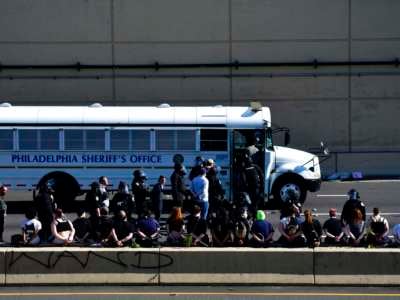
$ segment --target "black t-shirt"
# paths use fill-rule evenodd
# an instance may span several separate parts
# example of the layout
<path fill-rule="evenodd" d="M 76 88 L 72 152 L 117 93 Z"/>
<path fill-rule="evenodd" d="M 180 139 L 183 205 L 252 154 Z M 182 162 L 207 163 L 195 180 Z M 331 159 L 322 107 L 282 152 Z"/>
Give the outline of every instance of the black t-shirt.
<path fill-rule="evenodd" d="M 86 234 L 91 232 L 91 223 L 89 219 L 85 218 L 78 218 L 73 221 L 73 225 L 75 229 L 75 236 L 81 239 L 82 238 L 86 235 Z"/>
<path fill-rule="evenodd" d="M 194 215 L 189 215 L 187 218 L 187 229 L 188 233 L 192 233 L 198 236 L 201 234 L 206 234 L 207 228 L 207 224 L 205 220 L 199 217 L 193 216 Z"/>
<path fill-rule="evenodd" d="M 167 221 L 167 222 L 169 229 L 170 233 L 172 231 L 181 232 L 183 229 L 184 224 L 184 220 L 182 219 L 177 220 L 169 218 Z"/>
<path fill-rule="evenodd" d="M 113 226 L 118 239 L 120 240 L 124 238 L 130 234 L 130 233 L 134 232 L 134 228 L 132 224 L 127 221 L 123 221 L 117 220 L 119 221 L 115 221 Z"/>
<path fill-rule="evenodd" d="M 111 219 L 107 217 L 101 217 L 99 220 L 96 230 L 97 235 L 100 240 L 102 240 L 108 238 L 109 234 L 110 234 L 113 227 L 113 224 Z"/>
<path fill-rule="evenodd" d="M 335 236 L 339 236 L 342 232 L 342 228 L 340 220 L 339 220 L 335 218 L 331 218 L 324 222 L 323 229 L 325 230 L 331 234 Z"/>

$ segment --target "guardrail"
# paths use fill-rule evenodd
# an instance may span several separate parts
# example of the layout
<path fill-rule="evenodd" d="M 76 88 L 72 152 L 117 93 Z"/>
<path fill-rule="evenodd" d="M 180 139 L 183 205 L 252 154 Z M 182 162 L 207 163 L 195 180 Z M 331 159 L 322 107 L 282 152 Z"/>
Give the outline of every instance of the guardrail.
<path fill-rule="evenodd" d="M 0 282 L 4 285 L 18 285 L 27 284 L 34 285 L 55 284 L 59 285 L 84 284 L 142 284 L 156 285 L 175 284 L 242 284 L 340 285 L 400 285 L 400 249 L 319 248 L 313 249 L 304 248 L 298 249 L 275 248 L 265 249 L 243 248 L 181 248 L 121 249 L 69 248 L 4 248 L 0 250 Z"/>

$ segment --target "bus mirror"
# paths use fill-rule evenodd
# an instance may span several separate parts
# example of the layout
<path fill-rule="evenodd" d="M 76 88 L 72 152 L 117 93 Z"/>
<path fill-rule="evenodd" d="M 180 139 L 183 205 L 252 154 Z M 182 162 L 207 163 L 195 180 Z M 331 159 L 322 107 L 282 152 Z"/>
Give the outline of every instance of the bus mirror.
<path fill-rule="evenodd" d="M 284 144 L 286 147 L 289 143 L 290 145 L 290 133 L 287 131 L 286 130 L 284 137 Z"/>
<path fill-rule="evenodd" d="M 321 151 L 323 154 L 323 155 L 327 156 L 331 153 L 330 152 L 328 148 L 324 143 L 324 142 L 321 141 L 320 143 L 320 147 Z"/>

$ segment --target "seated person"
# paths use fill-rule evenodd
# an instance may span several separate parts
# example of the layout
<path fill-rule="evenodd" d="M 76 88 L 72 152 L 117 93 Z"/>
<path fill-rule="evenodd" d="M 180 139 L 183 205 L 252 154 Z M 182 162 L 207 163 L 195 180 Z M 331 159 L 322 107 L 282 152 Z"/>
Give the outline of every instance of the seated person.
<path fill-rule="evenodd" d="M 136 242 L 142 247 L 152 247 L 158 245 L 158 241 L 160 229 L 160 225 L 159 224 L 154 217 L 151 216 L 151 210 L 145 209 L 143 213 L 141 218 L 138 220 L 136 232 Z"/>
<path fill-rule="evenodd" d="M 393 245 L 396 246 L 400 246 L 400 224 L 396 224 L 393 228 L 392 230 L 393 236 Z"/>
<path fill-rule="evenodd" d="M 129 192 L 129 188 L 128 184 L 122 181 L 121 180 L 118 187 L 118 191 L 114 196 L 110 202 L 110 209 L 114 216 L 117 216 L 121 210 L 125 211 L 127 217 L 130 221 L 133 210 L 134 203 L 132 195 Z"/>
<path fill-rule="evenodd" d="M 55 244 L 62 245 L 66 245 L 71 244 L 74 240 L 74 238 L 75 230 L 71 221 L 67 219 L 62 210 L 60 209 L 56 209 L 54 213 L 54 219 L 52 223 L 51 224 L 51 231 L 54 238 L 53 243 Z"/>
<path fill-rule="evenodd" d="M 238 214 L 234 219 L 233 229 L 234 239 L 233 244 L 237 247 L 247 246 L 249 241 L 250 228 L 250 224 L 248 218 L 248 210 L 244 207 L 240 209 L 239 210 Z"/>
<path fill-rule="evenodd" d="M 202 218 L 201 217 L 201 208 L 197 205 L 195 205 L 192 212 L 186 219 L 187 227 L 187 231 L 189 235 L 189 239 L 191 239 L 191 246 L 203 246 L 208 247 L 209 245 L 209 238 L 207 234 L 207 221 Z"/>
<path fill-rule="evenodd" d="M 216 212 L 215 218 L 212 219 L 210 226 L 212 238 L 212 243 L 214 247 L 225 247 L 232 246 L 233 242 L 233 224 L 230 219 L 229 212 L 225 207 L 219 207 Z"/>
<path fill-rule="evenodd" d="M 116 246 L 119 247 L 130 246 L 132 245 L 132 241 L 134 229 L 132 224 L 128 221 L 126 212 L 122 210 L 120 210 L 117 215 L 117 217 L 114 222 L 113 224 L 112 233 L 112 238 L 114 241 Z"/>
<path fill-rule="evenodd" d="M 281 236 L 277 242 L 284 247 L 304 247 L 306 243 L 305 237 L 302 233 L 300 219 L 296 217 L 296 209 L 292 208 L 289 216 L 281 219 L 278 227 L 280 234 L 281 232 Z"/>
<path fill-rule="evenodd" d="M 336 212 L 337 212 L 335 208 L 330 208 L 329 213 L 330 218 L 324 223 L 323 227 L 326 237 L 324 241 L 325 244 L 328 245 L 334 246 L 343 244 L 343 241 L 344 233 L 342 229 L 342 225 L 340 220 L 336 218 Z"/>
<path fill-rule="evenodd" d="M 92 238 L 91 239 L 92 228 L 92 224 L 88 218 L 87 219 L 86 214 L 83 208 L 79 208 L 77 212 L 77 218 L 72 222 L 73 226 L 75 229 L 75 242 L 82 243 L 92 243 L 94 242 Z"/>
<path fill-rule="evenodd" d="M 41 229 L 42 229 L 42 225 L 41 223 L 36 217 L 37 214 L 35 209 L 34 208 L 30 208 L 26 211 L 25 215 L 26 219 L 21 223 L 22 235 L 22 241 L 24 245 L 38 245 L 40 242 L 40 238 L 38 234 Z"/>
<path fill-rule="evenodd" d="M 307 246 L 310 247 L 317 247 L 320 245 L 322 233 L 322 228 L 320 223 L 317 219 L 312 216 L 311 210 L 306 209 L 304 212 L 305 221 L 301 224 L 301 229 L 306 239 Z"/>
<path fill-rule="evenodd" d="M 361 210 L 357 208 L 353 211 L 351 219 L 349 221 L 346 225 L 344 230 L 347 235 L 348 243 L 351 246 L 356 246 L 363 245 L 365 241 L 364 239 L 365 235 L 365 230 L 366 228 L 365 223 L 363 220 L 363 215 Z"/>
<path fill-rule="evenodd" d="M 183 214 L 182 216 L 182 211 L 181 207 L 173 207 L 171 214 L 167 221 L 168 232 L 167 243 L 165 243 L 169 246 L 183 246 L 184 242 L 184 227 L 185 229 Z"/>
<path fill-rule="evenodd" d="M 389 240 L 388 236 L 389 230 L 389 225 L 387 219 L 381 216 L 379 210 L 380 209 L 376 207 L 374 208 L 373 209 L 373 214 L 369 219 L 367 229 L 368 227 L 367 235 L 366 240 L 367 238 L 367 244 L 373 246 L 383 246 L 387 244 L 388 244 Z"/>
<path fill-rule="evenodd" d="M 250 245 L 254 247 L 268 247 L 272 243 L 272 239 L 274 232 L 274 230 L 272 224 L 266 220 L 265 212 L 261 210 L 257 210 L 256 214 L 256 218 L 251 228 L 251 231 L 252 237 L 250 241 Z"/>
<path fill-rule="evenodd" d="M 110 241 L 112 234 L 113 223 L 111 217 L 110 219 L 108 208 L 104 207 L 100 207 L 100 216 L 94 228 L 93 228 L 95 239 L 95 241 L 104 245 L 104 246 L 108 246 L 112 244 L 112 240 Z"/>

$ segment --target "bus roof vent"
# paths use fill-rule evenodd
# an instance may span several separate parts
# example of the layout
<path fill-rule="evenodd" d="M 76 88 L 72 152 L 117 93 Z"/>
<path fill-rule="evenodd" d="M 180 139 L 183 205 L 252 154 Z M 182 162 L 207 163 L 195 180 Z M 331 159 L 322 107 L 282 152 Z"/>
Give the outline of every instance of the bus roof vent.
<path fill-rule="evenodd" d="M 171 106 L 167 103 L 163 103 L 159 105 L 158 108 L 170 108 Z"/>
<path fill-rule="evenodd" d="M 222 105 L 216 105 L 213 107 L 218 108 L 222 108 L 224 106 Z"/>
<path fill-rule="evenodd" d="M 0 107 L 12 107 L 12 105 L 8 102 L 4 102 L 0 104 Z"/>
<path fill-rule="evenodd" d="M 88 106 L 91 108 L 99 108 L 104 106 L 100 103 L 94 103 Z"/>

